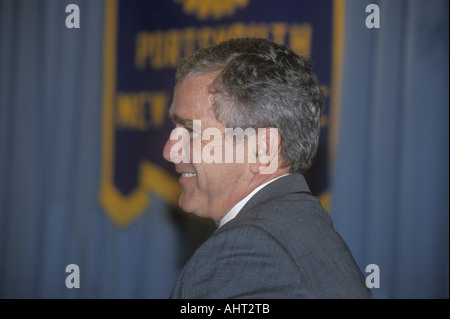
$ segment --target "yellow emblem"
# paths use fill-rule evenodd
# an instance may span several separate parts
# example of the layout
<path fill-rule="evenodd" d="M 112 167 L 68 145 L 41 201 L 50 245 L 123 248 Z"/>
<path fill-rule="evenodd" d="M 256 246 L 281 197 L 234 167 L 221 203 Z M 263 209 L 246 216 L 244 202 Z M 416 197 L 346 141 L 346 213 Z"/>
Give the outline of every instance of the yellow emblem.
<path fill-rule="evenodd" d="M 177 3 L 181 3 L 183 7 L 183 11 L 187 14 L 195 14 L 199 20 L 204 20 L 208 18 L 213 18 L 214 20 L 218 20 L 226 16 L 232 16 L 235 12 L 237 8 L 243 8 L 247 6 L 250 0 L 173 0 Z"/>

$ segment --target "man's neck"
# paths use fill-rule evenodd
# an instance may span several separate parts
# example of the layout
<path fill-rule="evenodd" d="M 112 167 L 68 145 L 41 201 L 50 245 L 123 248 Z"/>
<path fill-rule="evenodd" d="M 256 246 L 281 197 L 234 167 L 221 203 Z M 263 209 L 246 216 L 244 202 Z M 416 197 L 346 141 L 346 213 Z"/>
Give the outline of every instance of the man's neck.
<path fill-rule="evenodd" d="M 231 208 L 231 210 L 222 218 L 218 224 L 219 226 L 220 227 L 237 216 L 237 215 L 249 200 L 257 193 L 266 186 L 272 182 L 282 177 L 289 175 L 289 173 L 284 173 L 286 174 L 279 174 L 275 177 L 273 177 L 270 179 L 265 179 L 265 182 L 256 187 L 248 194 Z"/>

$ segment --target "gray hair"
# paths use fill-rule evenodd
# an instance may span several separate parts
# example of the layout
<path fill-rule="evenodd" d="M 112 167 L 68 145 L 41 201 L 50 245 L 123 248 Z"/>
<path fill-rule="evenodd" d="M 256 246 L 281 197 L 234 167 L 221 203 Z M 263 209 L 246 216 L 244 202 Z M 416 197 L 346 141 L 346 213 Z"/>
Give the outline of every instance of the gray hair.
<path fill-rule="evenodd" d="M 281 153 L 283 164 L 289 168 L 290 172 L 305 174 L 313 162 L 317 149 L 320 132 L 320 121 L 323 97 L 317 78 L 308 59 L 297 55 L 285 45 L 280 45 L 266 39 L 254 38 L 240 38 L 226 41 L 210 47 L 200 49 L 190 56 L 182 60 L 177 70 L 176 80 L 180 82 L 187 77 L 214 72 L 219 72 L 209 89 L 214 97 L 213 109 L 217 120 L 232 128 L 264 128 L 273 127 L 278 129 L 281 137 Z"/>

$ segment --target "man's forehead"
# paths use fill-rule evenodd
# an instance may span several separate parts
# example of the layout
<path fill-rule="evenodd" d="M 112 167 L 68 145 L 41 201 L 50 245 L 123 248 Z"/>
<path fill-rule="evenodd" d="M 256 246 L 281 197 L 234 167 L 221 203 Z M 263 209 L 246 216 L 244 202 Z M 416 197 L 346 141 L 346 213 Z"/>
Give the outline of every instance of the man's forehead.
<path fill-rule="evenodd" d="M 212 120 L 214 123 L 215 117 L 213 110 L 213 98 L 209 89 L 210 84 L 213 79 L 213 74 L 206 74 L 202 75 L 195 75 L 183 80 L 177 84 L 174 91 L 172 104 L 169 109 L 169 116 L 173 122 L 183 125 L 190 122 L 192 126 L 192 120 Z"/>
<path fill-rule="evenodd" d="M 194 102 L 184 99 L 178 99 L 176 102 L 174 97 L 174 100 L 171 105 L 168 112 L 168 116 L 174 123 L 184 125 L 191 123 L 195 119 L 201 119 L 202 115 L 204 111 L 198 106 L 196 106 Z"/>
<path fill-rule="evenodd" d="M 213 82 L 217 76 L 217 72 L 213 72 L 209 73 L 203 74 L 198 74 L 190 76 L 177 83 L 174 90 L 174 102 L 178 100 L 183 100 L 180 102 L 195 102 L 199 100 L 202 100 L 208 104 L 210 104 L 212 98 L 210 89 Z"/>

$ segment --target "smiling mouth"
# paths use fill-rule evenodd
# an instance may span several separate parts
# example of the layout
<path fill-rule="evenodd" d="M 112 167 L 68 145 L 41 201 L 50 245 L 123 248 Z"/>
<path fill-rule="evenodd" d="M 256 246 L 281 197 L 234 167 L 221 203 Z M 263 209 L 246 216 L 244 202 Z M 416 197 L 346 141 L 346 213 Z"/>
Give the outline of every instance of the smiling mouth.
<path fill-rule="evenodd" d="M 193 173 L 183 173 L 182 172 L 181 177 L 194 177 L 198 175 L 194 173 Z"/>

